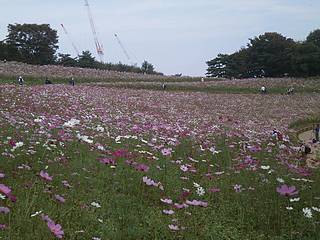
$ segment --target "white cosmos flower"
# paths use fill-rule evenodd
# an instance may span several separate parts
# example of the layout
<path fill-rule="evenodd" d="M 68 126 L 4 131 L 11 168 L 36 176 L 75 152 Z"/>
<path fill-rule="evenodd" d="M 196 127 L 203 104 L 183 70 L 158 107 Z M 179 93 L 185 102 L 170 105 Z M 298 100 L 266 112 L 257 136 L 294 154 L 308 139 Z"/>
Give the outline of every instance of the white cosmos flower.
<path fill-rule="evenodd" d="M 106 149 L 102 146 L 98 146 L 98 148 L 97 146 L 98 150 L 104 151 Z"/>
<path fill-rule="evenodd" d="M 204 188 L 200 187 L 198 187 L 196 192 L 198 192 L 196 193 L 200 196 L 202 196 L 206 193 L 205 192 Z"/>
<path fill-rule="evenodd" d="M 286 207 L 286 209 L 290 211 L 293 210 L 293 207 Z"/>
<path fill-rule="evenodd" d="M 312 212 L 313 211 L 309 208 L 303 208 L 303 213 L 306 218 L 312 218 L 313 217 Z"/>
<path fill-rule="evenodd" d="M 312 207 L 313 210 L 317 212 L 320 212 L 320 208 L 316 207 Z"/>
<path fill-rule="evenodd" d="M 201 186 L 197 183 L 193 182 L 194 187 L 199 188 Z"/>
<path fill-rule="evenodd" d="M 37 216 L 43 212 L 41 211 L 39 211 L 35 213 L 30 215 L 32 216 L 30 217 L 34 217 Z"/>
<path fill-rule="evenodd" d="M 265 170 L 269 170 L 270 168 L 270 166 L 261 166 L 261 169 Z"/>
<path fill-rule="evenodd" d="M 92 202 L 91 205 L 92 206 L 97 208 L 101 208 L 101 205 L 100 204 L 96 202 Z"/>
<path fill-rule="evenodd" d="M 213 155 L 220 153 L 222 151 L 217 151 L 215 147 L 212 147 L 209 149 L 210 153 L 211 151 Z"/>
<path fill-rule="evenodd" d="M 300 200 L 300 198 L 294 198 L 290 199 L 290 202 L 299 202 Z"/>
<path fill-rule="evenodd" d="M 96 129 L 96 131 L 103 133 L 105 130 L 102 126 L 98 126 Z"/>
<path fill-rule="evenodd" d="M 281 178 L 277 178 L 277 181 L 280 183 L 284 183 L 285 181 Z"/>
<path fill-rule="evenodd" d="M 69 127 L 72 128 L 77 125 L 80 124 L 80 120 L 74 119 L 72 119 L 67 122 L 65 122 L 63 126 L 65 127 Z"/>
<path fill-rule="evenodd" d="M 78 132 L 77 137 L 78 139 L 90 144 L 94 143 L 92 142 L 94 141 L 88 138 L 90 137 L 83 135 L 82 137 Z"/>

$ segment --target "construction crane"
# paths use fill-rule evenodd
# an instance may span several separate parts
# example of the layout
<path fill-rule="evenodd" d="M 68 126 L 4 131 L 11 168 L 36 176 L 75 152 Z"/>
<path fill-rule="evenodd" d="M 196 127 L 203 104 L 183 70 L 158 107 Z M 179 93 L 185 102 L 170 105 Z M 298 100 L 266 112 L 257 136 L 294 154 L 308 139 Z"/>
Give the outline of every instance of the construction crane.
<path fill-rule="evenodd" d="M 67 36 L 69 39 L 69 40 L 71 43 L 74 50 L 78 56 L 80 55 L 78 49 L 72 40 L 70 36 L 71 35 L 69 35 L 67 30 L 63 24 L 61 24 L 61 26 L 64 32 Z"/>
<path fill-rule="evenodd" d="M 133 63 L 131 60 L 130 56 L 128 52 L 121 41 L 118 35 L 119 34 L 114 34 L 115 37 L 117 41 L 124 53 L 124 54 L 128 60 L 132 65 L 136 65 L 136 63 Z M 135 55 L 134 57 L 136 58 Z"/>
<path fill-rule="evenodd" d="M 89 0 L 84 0 L 85 2 L 85 6 L 86 6 L 89 19 L 91 27 L 92 33 L 93 33 L 94 41 L 97 53 L 99 57 L 101 62 L 103 62 L 103 58 L 104 54 L 103 47 L 100 43 L 98 39 L 98 37 L 95 25 L 93 19 L 93 18 L 90 7 L 88 1 Z"/>
<path fill-rule="evenodd" d="M 122 49 L 129 62 L 131 62 L 131 59 L 127 51 L 121 41 L 117 34 L 114 34 L 115 38 L 116 38 L 118 43 Z"/>

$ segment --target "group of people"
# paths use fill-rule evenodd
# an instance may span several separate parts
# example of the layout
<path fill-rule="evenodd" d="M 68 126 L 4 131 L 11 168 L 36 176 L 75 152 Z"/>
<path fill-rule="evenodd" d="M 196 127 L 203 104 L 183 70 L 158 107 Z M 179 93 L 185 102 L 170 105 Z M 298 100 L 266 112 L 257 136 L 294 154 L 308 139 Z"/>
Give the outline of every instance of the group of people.
<path fill-rule="evenodd" d="M 288 95 L 292 95 L 294 93 L 294 89 L 295 88 L 291 87 L 287 89 L 286 94 Z M 266 94 L 267 92 L 267 90 L 265 86 L 262 86 L 260 89 L 260 93 L 262 94 Z"/>
<path fill-rule="evenodd" d="M 18 79 L 18 83 L 20 86 L 24 85 L 25 82 L 22 76 L 19 76 Z M 53 84 L 53 82 L 46 77 L 44 83 L 46 85 Z M 73 77 L 68 81 L 69 83 L 69 85 L 75 86 L 75 81 Z"/>

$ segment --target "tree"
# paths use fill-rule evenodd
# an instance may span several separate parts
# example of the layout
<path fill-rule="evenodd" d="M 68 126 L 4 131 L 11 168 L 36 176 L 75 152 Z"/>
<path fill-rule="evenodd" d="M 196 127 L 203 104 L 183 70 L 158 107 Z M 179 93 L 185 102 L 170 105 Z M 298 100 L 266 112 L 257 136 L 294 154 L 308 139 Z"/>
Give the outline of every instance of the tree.
<path fill-rule="evenodd" d="M 7 59 L 8 53 L 7 46 L 4 42 L 0 41 L 0 60 L 2 60 Z"/>
<path fill-rule="evenodd" d="M 154 66 L 150 63 L 146 61 L 145 60 L 142 64 L 141 69 L 142 72 L 146 74 L 153 74 L 154 72 Z"/>
<path fill-rule="evenodd" d="M 273 32 L 269 33 L 266 33 L 257 37 L 250 39 L 250 43 L 248 44 L 249 54 L 250 55 L 249 59 L 250 71 L 257 77 L 281 77 L 285 74 L 291 72 L 291 55 L 295 46 L 295 42 L 291 39 L 285 37 L 278 33 Z"/>
<path fill-rule="evenodd" d="M 230 55 L 224 54 L 219 54 L 216 58 L 207 62 L 208 67 L 206 75 L 210 77 L 219 78 L 225 78 L 230 77 L 228 68 L 230 64 L 231 59 Z"/>
<path fill-rule="evenodd" d="M 308 43 L 312 43 L 318 47 L 320 47 L 320 29 L 318 29 L 310 33 L 307 37 L 306 42 Z"/>
<path fill-rule="evenodd" d="M 316 76 L 320 75 L 320 47 L 316 46 L 314 43 L 310 42 L 305 42 L 307 43 L 298 44 L 296 47 L 294 52 L 292 56 L 292 63 L 293 75 L 299 77 Z"/>
<path fill-rule="evenodd" d="M 68 67 L 74 67 L 78 65 L 78 63 L 76 59 L 72 58 L 70 54 L 58 54 L 58 57 L 57 64 L 60 65 Z"/>
<path fill-rule="evenodd" d="M 58 38 L 57 31 L 50 28 L 50 24 L 14 24 L 16 25 L 8 24 L 8 35 L 6 41 L 6 43 L 10 49 L 15 49 L 17 53 L 16 60 L 32 64 L 50 64 L 55 62 L 55 54 L 58 47 Z"/>
<path fill-rule="evenodd" d="M 90 51 L 86 50 L 88 51 L 83 51 L 81 55 L 79 55 L 78 64 L 79 67 L 84 68 L 95 68 L 97 65 L 97 63 L 95 59 L 92 55 Z"/>

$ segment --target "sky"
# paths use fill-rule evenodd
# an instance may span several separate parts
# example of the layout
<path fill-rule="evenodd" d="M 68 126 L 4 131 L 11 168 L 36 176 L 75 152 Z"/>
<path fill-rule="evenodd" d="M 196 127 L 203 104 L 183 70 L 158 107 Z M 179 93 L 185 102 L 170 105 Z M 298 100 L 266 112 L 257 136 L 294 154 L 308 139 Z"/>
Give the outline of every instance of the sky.
<path fill-rule="evenodd" d="M 231 53 L 243 47 L 248 43 L 248 39 L 267 32 L 278 32 L 297 41 L 303 41 L 310 32 L 320 27 L 320 0 L 179 0 L 88 0 L 97 30 L 99 39 L 104 49 L 104 61 L 116 63 L 120 61 L 127 64 L 138 63 L 139 66 L 145 60 L 153 64 L 157 70 L 168 75 L 180 73 L 191 76 L 205 76 L 207 66 L 206 61 L 214 58 L 220 53 Z M 46 23 L 58 31 L 59 39 L 59 53 L 69 53 L 76 56 L 69 38 L 70 37 L 80 51 L 87 50 L 91 51 L 98 59 L 90 26 L 86 8 L 83 0 L 0 0 L 1 11 L 0 24 L 0 40 L 4 39 L 7 34 L 7 25 L 17 23 Z M 130 62 L 126 57 L 115 38 L 114 33 L 118 34 L 130 57 Z M 65 35 L 60 25 L 62 22 L 69 33 L 69 37 Z"/>

